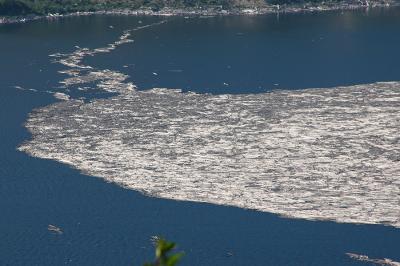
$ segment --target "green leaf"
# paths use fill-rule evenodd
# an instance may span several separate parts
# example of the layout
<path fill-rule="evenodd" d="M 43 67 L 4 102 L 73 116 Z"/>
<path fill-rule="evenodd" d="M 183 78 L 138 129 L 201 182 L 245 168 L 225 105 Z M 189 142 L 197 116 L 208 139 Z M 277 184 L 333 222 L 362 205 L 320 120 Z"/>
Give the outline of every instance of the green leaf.
<path fill-rule="evenodd" d="M 178 254 L 175 254 L 168 258 L 167 263 L 166 261 L 166 266 L 175 266 L 183 256 L 185 254 L 181 253 L 176 253 Z"/>
<path fill-rule="evenodd" d="M 168 241 L 162 238 L 154 237 L 157 239 L 156 243 L 156 247 L 155 256 L 156 254 L 155 262 L 151 263 L 144 264 L 144 266 L 174 266 L 177 264 L 184 254 L 182 253 L 178 253 L 171 255 L 167 254 L 170 252 L 175 248 L 176 244 L 172 242 L 168 242 Z"/>

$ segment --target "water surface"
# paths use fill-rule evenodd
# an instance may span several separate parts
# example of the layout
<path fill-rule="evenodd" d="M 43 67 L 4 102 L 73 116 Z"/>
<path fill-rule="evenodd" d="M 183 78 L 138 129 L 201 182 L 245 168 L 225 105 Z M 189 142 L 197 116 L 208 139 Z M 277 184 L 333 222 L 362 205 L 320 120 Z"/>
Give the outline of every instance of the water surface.
<path fill-rule="evenodd" d="M 345 252 L 353 252 L 379 258 L 387 257 L 400 261 L 400 235 L 398 229 L 380 225 L 343 224 L 280 218 L 275 215 L 236 208 L 189 202 L 178 202 L 147 197 L 105 182 L 97 178 L 83 175 L 60 163 L 33 158 L 15 150 L 29 136 L 23 126 L 29 112 L 34 108 L 46 105 L 54 101 L 52 92 L 65 90 L 57 83 L 65 77 L 56 72 L 64 67 L 50 62 L 49 54 L 75 51 L 74 46 L 97 48 L 114 41 L 124 30 L 160 20 L 156 18 L 93 16 L 67 19 L 53 22 L 39 21 L 21 25 L 0 26 L 0 108 L 1 130 L 0 208 L 2 212 L 0 223 L 0 265 L 57 265 L 61 264 L 82 265 L 136 265 L 152 256 L 151 236 L 160 234 L 176 241 L 186 254 L 183 265 L 362 265 L 346 257 Z M 165 87 L 213 93 L 253 93 L 279 88 L 297 89 L 371 83 L 377 81 L 399 81 L 398 50 L 400 43 L 400 22 L 398 9 L 363 12 L 338 12 L 273 16 L 194 19 L 173 18 L 163 25 L 135 33 L 133 44 L 128 44 L 110 53 L 86 59 L 88 63 L 102 69 L 118 70 L 131 76 L 131 80 L 142 89 Z M 105 97 L 109 95 L 97 90 L 82 91 L 73 90 L 70 94 L 75 97 Z M 63 228 L 64 234 L 55 236 L 47 231 L 48 224 L 54 224 Z M 39 91 L 18 90 L 15 86 Z"/>

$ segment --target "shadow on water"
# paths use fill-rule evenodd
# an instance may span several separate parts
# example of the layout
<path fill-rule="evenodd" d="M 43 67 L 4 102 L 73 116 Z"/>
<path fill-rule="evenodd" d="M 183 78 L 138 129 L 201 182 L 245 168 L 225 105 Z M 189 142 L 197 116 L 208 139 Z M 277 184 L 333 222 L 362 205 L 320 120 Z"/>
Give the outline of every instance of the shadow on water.
<path fill-rule="evenodd" d="M 154 235 L 162 235 L 176 242 L 186 254 L 182 265 L 364 265 L 345 257 L 347 251 L 379 258 L 386 257 L 400 261 L 400 229 L 378 225 L 339 224 L 331 222 L 317 222 L 282 218 L 272 214 L 208 204 L 175 201 L 153 198 L 105 182 L 98 178 L 82 175 L 78 171 L 56 162 L 32 158 L 16 150 L 16 147 L 30 136 L 23 126 L 27 114 L 34 108 L 46 105 L 54 101 L 50 94 L 21 91 L 10 88 L 15 85 L 44 91 L 55 86 L 60 78 L 57 65 L 49 64 L 48 54 L 60 51 L 70 51 L 73 45 L 96 47 L 118 36 L 119 31 L 104 33 L 110 23 L 123 29 L 138 22 L 136 18 L 75 18 L 65 23 L 50 24 L 43 22 L 0 28 L 0 123 L 0 233 L 0 265 L 137 265 L 153 256 L 153 249 L 149 238 Z M 54 234 L 47 230 L 49 223 L 62 228 L 63 234 Z M 97 31 L 71 30 L 68 25 L 78 29 L 83 25 L 89 29 L 103 27 Z M 204 77 L 198 75 L 192 84 L 202 87 Z M 140 81 L 143 87 L 150 86 L 158 80 L 144 80 Z M 150 64 L 156 63 L 152 56 L 147 70 L 139 70 L 135 78 L 142 72 L 151 72 Z M 122 62 L 117 60 L 123 49 L 116 51 L 117 61 L 108 64 L 121 66 Z M 171 77 L 165 77 L 165 85 L 173 85 Z M 224 81 L 215 79 L 215 85 Z M 192 71 L 189 78 L 197 75 Z M 147 60 L 143 59 L 135 61 L 141 63 Z M 383 74 L 376 79 L 385 79 Z M 158 63 L 166 58 L 160 57 Z"/>

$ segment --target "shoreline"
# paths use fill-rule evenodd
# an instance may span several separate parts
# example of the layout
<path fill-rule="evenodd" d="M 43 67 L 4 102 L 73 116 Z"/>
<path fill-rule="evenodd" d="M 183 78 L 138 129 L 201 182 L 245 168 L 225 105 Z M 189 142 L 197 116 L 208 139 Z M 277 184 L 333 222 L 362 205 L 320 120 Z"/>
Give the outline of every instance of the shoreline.
<path fill-rule="evenodd" d="M 349 2 L 331 3 L 316 5 L 309 3 L 301 5 L 273 5 L 256 8 L 234 8 L 227 10 L 214 7 L 212 8 L 165 8 L 155 11 L 148 8 L 144 8 L 132 10 L 132 9 L 87 11 L 62 14 L 57 13 L 53 14 L 43 15 L 7 16 L 0 17 L 0 25 L 5 24 L 11 24 L 24 23 L 32 21 L 44 19 L 51 20 L 67 17 L 98 15 L 114 15 L 137 16 L 157 16 L 161 17 L 178 16 L 197 17 L 210 16 L 230 16 L 234 15 L 251 16 L 271 14 L 301 13 L 318 12 L 344 10 L 354 10 L 376 8 L 391 8 L 400 6 L 400 2 L 391 0 L 393 1 L 375 2 L 371 3 L 367 2 Z"/>

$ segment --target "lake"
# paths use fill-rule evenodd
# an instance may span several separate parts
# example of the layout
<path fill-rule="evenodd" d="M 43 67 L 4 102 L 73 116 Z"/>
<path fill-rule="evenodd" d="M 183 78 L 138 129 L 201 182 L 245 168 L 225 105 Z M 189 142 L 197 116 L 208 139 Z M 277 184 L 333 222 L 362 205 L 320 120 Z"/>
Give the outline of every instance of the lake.
<path fill-rule="evenodd" d="M 171 88 L 193 93 L 193 101 L 180 105 L 184 100 L 173 97 L 177 114 L 184 107 L 205 106 L 227 96 L 239 103 L 231 108 L 240 108 L 245 96 L 254 101 L 265 98 L 268 105 L 305 92 L 316 99 L 323 93 L 334 93 L 337 87 L 391 81 L 389 98 L 391 114 L 397 114 L 395 93 L 399 91 L 397 83 L 400 79 L 400 8 L 341 11 L 317 13 L 193 18 L 171 17 L 87 16 L 0 26 L 0 140 L 0 240 L 0 265 L 138 265 L 153 258 L 152 236 L 161 235 L 178 243 L 178 249 L 186 253 L 181 265 L 366 265 L 348 257 L 345 253 L 365 254 L 373 258 L 387 258 L 400 261 L 400 231 L 395 220 L 399 212 L 382 209 L 395 219 L 385 223 L 380 213 L 371 212 L 371 220 L 349 217 L 326 210 L 329 221 L 322 221 L 304 210 L 293 218 L 282 217 L 285 213 L 268 205 L 242 203 L 239 197 L 218 199 L 220 189 L 210 196 L 197 186 L 194 194 L 177 194 L 173 187 L 164 194 L 149 186 L 162 184 L 161 190 L 169 184 L 151 182 L 140 188 L 135 184 L 106 179 L 107 172 L 77 165 L 89 159 L 77 156 L 81 142 L 63 142 L 75 133 L 54 131 L 53 125 L 69 126 L 62 122 L 76 115 L 78 110 L 95 111 L 101 119 L 103 109 L 91 109 L 90 105 L 105 104 L 112 110 L 115 104 L 137 106 L 142 102 L 132 100 L 130 95 L 120 99 L 115 88 L 132 82 L 143 95 L 152 95 L 152 88 Z M 39 139 L 24 151 L 38 154 L 35 158 L 17 149 L 32 137 L 24 125 L 29 117 L 38 119 L 47 114 L 46 120 L 31 124 Z M 79 66 L 90 66 L 96 69 L 113 71 L 85 77 L 92 69 L 82 69 L 80 73 L 64 71 L 77 69 L 59 61 L 79 57 Z M 104 52 L 96 49 L 116 42 L 127 29 L 133 42 L 126 42 Z M 398 186 L 383 192 L 382 197 L 390 195 L 398 203 Z M 59 226 L 64 234 L 54 234 L 47 229 L 49 224 Z M 69 145 L 70 151 L 53 151 L 58 144 Z M 61 97 L 70 96 L 74 101 L 61 101 L 54 98 L 56 91 Z M 375 85 L 368 85 L 372 96 L 380 97 Z M 98 130 L 100 124 L 84 122 L 82 129 L 89 125 Z M 398 153 L 398 141 L 393 140 L 392 153 Z M 121 168 L 114 167 L 105 169 L 115 175 Z M 63 160 L 88 174 L 56 161 Z M 109 79 L 108 74 L 121 74 L 127 76 Z M 394 158 L 389 170 L 400 166 Z M 145 105 L 162 102 L 149 98 Z M 222 125 L 225 120 L 215 118 L 214 124 Z M 76 76 L 87 81 L 66 80 Z M 122 187 L 117 184 L 140 190 L 146 194 Z M 53 109 L 40 109 L 56 102 Z M 394 129 L 399 126 L 398 120 L 392 119 Z M 147 125 L 138 119 L 137 128 Z M 400 177 L 395 171 L 391 177 L 396 180 Z M 247 162 L 238 161 L 247 170 Z M 369 97 L 367 102 L 373 104 L 373 97 Z M 383 169 L 384 176 L 391 174 Z M 114 120 L 106 116 L 104 121 Z M 397 206 L 391 203 L 383 207 Z M 232 185 L 232 192 L 238 188 Z"/>

